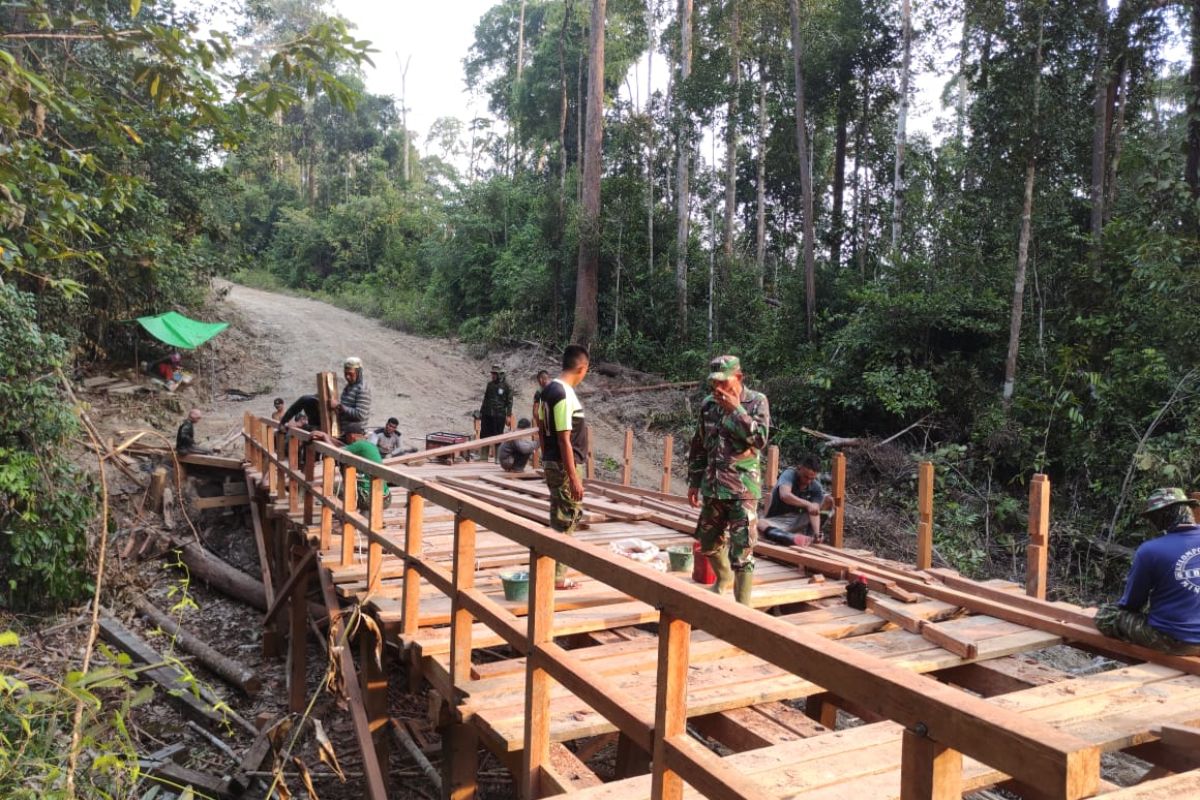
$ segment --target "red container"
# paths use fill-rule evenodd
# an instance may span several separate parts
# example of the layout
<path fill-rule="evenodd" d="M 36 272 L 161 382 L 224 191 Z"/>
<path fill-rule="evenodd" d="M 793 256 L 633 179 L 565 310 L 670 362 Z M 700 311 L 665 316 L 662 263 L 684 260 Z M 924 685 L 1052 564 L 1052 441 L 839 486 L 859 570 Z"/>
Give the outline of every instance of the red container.
<path fill-rule="evenodd" d="M 695 541 L 693 547 L 693 580 L 704 585 L 711 585 L 715 583 L 717 577 L 715 573 L 712 569 L 708 558 L 700 552 L 700 545 L 699 541 Z"/>

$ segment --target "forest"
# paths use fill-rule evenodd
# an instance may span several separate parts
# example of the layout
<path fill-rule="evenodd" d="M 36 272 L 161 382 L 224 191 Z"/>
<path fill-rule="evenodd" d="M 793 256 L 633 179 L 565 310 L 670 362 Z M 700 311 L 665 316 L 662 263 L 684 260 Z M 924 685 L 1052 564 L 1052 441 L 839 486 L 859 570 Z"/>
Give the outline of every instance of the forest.
<path fill-rule="evenodd" d="M 321 297 L 408 331 L 490 344 L 587 342 L 599 358 L 681 379 L 697 378 L 712 353 L 734 351 L 771 402 L 777 441 L 791 457 L 815 445 L 800 428 L 882 438 L 920 421 L 925 435 L 906 444 L 939 464 L 938 546 L 963 569 L 980 570 L 1023 549 L 1022 493 L 1035 470 L 1049 474 L 1055 488 L 1055 562 L 1081 588 L 1118 580 L 1126 567 L 1104 554 L 1142 541 L 1138 504 L 1155 485 L 1193 486 L 1200 470 L 1200 316 L 1193 311 L 1200 280 L 1200 0 L 924 0 L 499 0 L 479 20 L 462 77 L 487 103 L 487 117 L 439 119 L 428 132 L 408 129 L 404 99 L 368 93 L 362 66 L 379 55 L 322 0 L 245 0 L 235 32 L 209 33 L 198 12 L 170 2 L 23 0 L 0 8 L 0 384 L 9 413 L 0 422 L 0 524 L 14 544 L 0 546 L 0 564 L 35 564 L 49 534 L 70 542 L 62 558 L 82 547 L 83 479 L 56 457 L 72 426 L 56 395 L 54 370 L 124 352 L 130 329 L 117 323 L 162 304 L 197 302 L 212 275 Z M 918 75 L 941 74 L 941 122 L 930 131 L 910 125 Z M 60 601 L 80 582 L 49 566 L 41 580 Z"/>

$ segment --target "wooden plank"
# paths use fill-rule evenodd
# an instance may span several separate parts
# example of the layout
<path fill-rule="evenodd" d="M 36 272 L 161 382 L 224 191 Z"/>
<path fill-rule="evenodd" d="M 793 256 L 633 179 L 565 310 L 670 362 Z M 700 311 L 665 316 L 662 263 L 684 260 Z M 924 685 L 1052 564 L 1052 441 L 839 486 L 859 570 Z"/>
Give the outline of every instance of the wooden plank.
<path fill-rule="evenodd" d="M 1200 772 L 1194 771 L 1150 781 L 1103 795 L 1103 800 L 1177 800 L 1181 798 L 1200 796 Z"/>
<path fill-rule="evenodd" d="M 687 680 L 691 626 L 685 621 L 664 613 L 659 622 L 659 663 L 657 683 L 653 745 L 652 795 L 663 800 L 681 800 L 683 793 L 683 780 L 679 773 L 668 767 L 666 745 L 667 740 L 686 734 L 687 716 Z"/>
<path fill-rule="evenodd" d="M 775 486 L 778 482 L 779 472 L 779 459 L 780 455 L 778 446 L 773 444 L 768 447 L 765 480 L 763 488 L 763 497 L 769 497 L 773 491 Z"/>
<path fill-rule="evenodd" d="M 372 477 L 370 485 L 370 499 L 369 522 L 371 532 L 368 536 L 367 587 L 368 596 L 376 594 L 381 590 L 381 572 L 383 556 L 383 550 L 378 537 L 374 535 L 382 531 L 384 526 L 383 515 L 384 482 L 379 477 Z"/>
<path fill-rule="evenodd" d="M 293 713 L 303 713 L 307 704 L 307 650 L 308 616 L 307 593 L 310 576 L 310 569 L 307 565 L 315 562 L 315 552 L 310 550 L 301 558 L 292 561 L 292 574 L 287 582 L 294 584 L 290 594 L 289 615 L 289 641 L 287 678 L 289 702 L 289 710 Z"/>
<path fill-rule="evenodd" d="M 420 583 L 420 576 L 412 562 L 407 562 L 404 575 L 402 605 L 402 632 L 405 637 L 410 637 L 417 633 L 419 627 Z M 405 535 L 405 550 L 411 557 L 420 557 L 423 552 L 423 531 L 424 497 L 410 490 L 406 512 Z"/>
<path fill-rule="evenodd" d="M 453 687 L 460 686 L 469 680 L 471 675 L 472 637 L 473 616 L 463 605 L 460 591 L 474 587 L 476 528 L 474 521 L 460 516 L 455 522 L 454 540 L 455 544 L 452 573 L 452 624 L 450 658 L 450 680 Z"/>
<path fill-rule="evenodd" d="M 325 456 L 322 460 L 322 489 L 323 493 L 319 535 L 319 545 L 322 550 L 328 550 L 331 542 L 333 519 L 333 507 L 329 498 L 332 494 L 336 471 L 336 462 L 331 456 Z M 317 453 L 309 452 L 309 458 L 315 461 Z"/>
<path fill-rule="evenodd" d="M 193 507 L 197 510 L 204 510 L 220 508 L 227 508 L 236 507 L 250 504 L 249 496 L 244 494 L 237 495 L 228 495 L 209 497 L 197 497 L 193 503 Z"/>
<path fill-rule="evenodd" d="M 279 592 L 272 601 L 264 617 L 263 624 L 269 625 L 283 606 L 284 601 L 289 597 L 300 580 L 315 564 L 317 555 L 316 551 L 310 550 L 293 568 L 288 578 L 280 588 Z"/>
<path fill-rule="evenodd" d="M 1189 726 L 1166 723 L 1152 728 L 1151 732 L 1159 736 L 1163 743 L 1171 747 L 1200 754 L 1200 728 Z"/>
<path fill-rule="evenodd" d="M 918 512 L 919 518 L 917 530 L 917 548 L 916 565 L 917 569 L 929 569 L 932 565 L 933 539 L 933 509 L 934 469 L 931 461 L 922 461 L 919 466 L 918 486 Z"/>
<path fill-rule="evenodd" d="M 338 396 L 336 390 L 336 378 L 333 372 L 322 372 L 317 375 L 317 391 L 319 411 L 319 419 L 311 421 L 319 424 L 320 430 L 335 437 L 339 437 L 338 421 L 332 411 L 332 407 L 337 401 Z"/>
<path fill-rule="evenodd" d="M 624 437 L 623 458 L 622 485 L 629 486 L 632 482 L 633 438 L 633 433 L 632 429 L 626 428 Z"/>
<path fill-rule="evenodd" d="M 243 465 L 241 459 L 232 457 L 197 453 L 176 454 L 177 460 L 182 463 L 195 466 L 201 466 L 242 472 Z"/>
<path fill-rule="evenodd" d="M 663 493 L 668 493 L 671 489 L 674 448 L 674 437 L 671 435 L 667 435 L 664 440 L 663 471 L 661 483 L 661 489 Z"/>
<path fill-rule="evenodd" d="M 346 566 L 354 562 L 354 558 L 357 535 L 352 519 L 357 509 L 357 469 L 355 465 L 346 464 L 343 468 L 341 504 L 343 508 L 341 538 L 341 556 L 340 565 Z"/>
<path fill-rule="evenodd" d="M 975 659 L 978 655 L 978 646 L 976 642 L 957 636 L 948 629 L 924 622 L 920 627 L 920 634 L 927 640 L 955 654 L 964 659 Z"/>
<path fill-rule="evenodd" d="M 550 695 L 551 679 L 546 669 L 531 658 L 526 661 L 524 742 L 522 766 L 519 776 L 522 797 L 535 800 L 543 795 L 542 767 L 549 762 Z M 529 649 L 533 651 L 550 641 L 553 622 L 553 606 L 555 561 L 539 552 L 530 550 L 530 608 L 527 638 Z"/>

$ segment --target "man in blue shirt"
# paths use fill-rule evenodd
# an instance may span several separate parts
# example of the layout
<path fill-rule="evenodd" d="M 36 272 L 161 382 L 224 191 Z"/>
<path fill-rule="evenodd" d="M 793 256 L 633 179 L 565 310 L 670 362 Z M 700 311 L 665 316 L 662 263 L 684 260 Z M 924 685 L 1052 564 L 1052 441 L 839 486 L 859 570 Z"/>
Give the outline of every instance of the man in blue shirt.
<path fill-rule="evenodd" d="M 1117 604 L 1108 603 L 1101 607 L 1095 618 L 1096 627 L 1105 635 L 1164 652 L 1180 655 L 1200 655 L 1200 526 L 1195 523 L 1192 510 L 1198 504 L 1178 488 L 1161 488 L 1150 494 L 1143 516 L 1164 536 L 1144 542 L 1136 551 L 1124 594 Z"/>

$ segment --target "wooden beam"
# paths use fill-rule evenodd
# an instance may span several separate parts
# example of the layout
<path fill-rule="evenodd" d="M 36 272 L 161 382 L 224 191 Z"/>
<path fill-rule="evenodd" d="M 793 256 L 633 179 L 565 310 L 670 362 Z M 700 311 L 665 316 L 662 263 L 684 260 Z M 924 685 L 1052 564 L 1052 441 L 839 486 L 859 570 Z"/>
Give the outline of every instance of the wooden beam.
<path fill-rule="evenodd" d="M 447 800 L 474 800 L 477 794 L 478 752 L 479 745 L 478 730 L 474 725 L 455 722 L 450 722 L 441 728 L 442 750 L 442 799 Z"/>
<path fill-rule="evenodd" d="M 633 460 L 633 429 L 627 428 L 624 435 L 622 484 L 628 486 L 632 484 Z"/>
<path fill-rule="evenodd" d="M 451 596 L 451 624 L 450 677 L 451 687 L 461 687 L 471 680 L 472 645 L 471 641 L 474 619 L 469 610 L 464 607 L 460 591 L 473 588 L 475 576 L 476 524 L 471 520 L 460 516 L 455 518 L 454 535 L 454 551 L 452 567 L 453 592 Z"/>
<path fill-rule="evenodd" d="M 1028 520 L 1029 544 L 1027 550 L 1026 594 L 1045 601 L 1047 586 L 1050 504 L 1050 484 L 1047 476 L 1039 473 L 1033 476 L 1030 486 L 1029 514 Z"/>
<path fill-rule="evenodd" d="M 409 640 L 419 630 L 420 575 L 412 561 L 406 559 L 402 591 L 402 616 L 401 629 L 404 637 Z M 420 494 L 410 490 L 406 510 L 405 535 L 405 552 L 412 558 L 419 558 L 423 552 L 423 529 L 424 497 Z"/>
<path fill-rule="evenodd" d="M 304 475 L 305 480 L 302 486 L 303 498 L 303 524 L 310 527 L 314 522 L 315 505 L 314 500 L 314 494 L 311 488 L 315 481 L 315 474 L 316 454 L 310 450 L 305 453 Z"/>
<path fill-rule="evenodd" d="M 671 435 L 667 435 L 664 440 L 663 471 L 661 483 L 661 491 L 664 493 L 669 493 L 671 488 L 674 447 L 674 437 Z"/>
<path fill-rule="evenodd" d="M 361 687 L 370 727 L 374 740 L 376 756 L 383 772 L 387 775 L 390 756 L 390 738 L 388 729 L 389 713 L 389 694 L 387 665 L 388 651 L 382 636 L 382 630 L 375 620 L 366 617 L 358 632 L 361 670 Z"/>
<path fill-rule="evenodd" d="M 779 475 L 779 463 L 780 453 L 777 445 L 769 445 L 767 453 L 767 461 L 765 479 L 765 483 L 763 489 L 764 496 L 769 497 L 778 481 Z"/>
<path fill-rule="evenodd" d="M 686 735 L 687 715 L 687 681 L 691 627 L 688 622 L 664 613 L 659 622 L 659 649 L 652 761 L 653 765 L 652 796 L 661 800 L 681 800 L 684 787 L 682 777 L 668 766 L 666 743 L 668 739 Z"/>
<path fill-rule="evenodd" d="M 527 800 L 537 800 L 543 793 L 541 774 L 543 765 L 549 763 L 550 693 L 552 680 L 546 669 L 538 664 L 536 659 L 527 658 L 526 665 L 524 745 L 522 766 L 519 776 L 521 796 Z M 550 642 L 553 618 L 555 560 L 537 551 L 530 550 L 530 598 L 527 639 L 531 652 Z"/>
<path fill-rule="evenodd" d="M 901 800 L 961 800 L 963 792 L 962 773 L 962 754 L 930 739 L 922 733 L 906 728 L 902 740 L 901 765 Z"/>
<path fill-rule="evenodd" d="M 272 622 L 301 579 L 316 563 L 317 551 L 309 550 L 305 556 L 293 567 L 289 576 L 272 601 L 264 617 L 263 624 L 268 625 Z"/>
<path fill-rule="evenodd" d="M 300 512 L 299 482 L 294 480 L 289 476 L 287 482 L 287 493 L 289 513 L 296 514 Z M 288 465 L 290 470 L 295 471 L 299 470 L 299 441 L 296 437 L 286 436 Z"/>
<path fill-rule="evenodd" d="M 834 506 L 831 530 L 830 543 L 833 547 L 842 548 L 844 540 L 846 478 L 846 458 L 843 452 L 836 452 L 833 457 L 832 489 L 834 500 Z"/>
<path fill-rule="evenodd" d="M 349 517 L 357 511 L 357 469 L 355 465 L 345 464 L 343 468 L 342 489 L 342 507 L 344 511 L 341 536 L 340 566 L 348 566 L 355 561 L 355 548 L 357 540 L 357 532 Z"/>
<path fill-rule="evenodd" d="M 323 465 L 322 472 L 322 489 L 323 495 L 320 526 L 320 546 L 322 550 L 328 550 L 331 544 L 333 517 L 333 507 L 327 498 L 333 496 L 333 489 L 336 473 L 336 461 L 330 456 L 325 456 L 322 460 Z M 315 451 L 310 450 L 309 456 L 314 462 L 317 456 Z"/>
<path fill-rule="evenodd" d="M 1182 750 L 1200 756 L 1200 728 L 1182 725 L 1165 723 L 1150 730 L 1158 735 L 1164 744 L 1170 747 Z"/>
<path fill-rule="evenodd" d="M 197 510 L 204 510 L 220 508 L 229 508 L 250 504 L 249 496 L 244 494 L 236 495 L 224 495 L 209 497 L 197 497 L 193 503 L 193 508 Z"/>
<path fill-rule="evenodd" d="M 310 421 L 319 424 L 320 430 L 335 437 L 339 436 L 338 423 L 331 407 L 335 403 L 338 396 L 336 392 L 336 378 L 334 372 L 322 372 L 317 375 L 317 391 L 319 410 L 319 419 Z"/>
<path fill-rule="evenodd" d="M 922 461 L 919 466 L 918 508 L 919 518 L 917 530 L 917 549 L 916 566 L 918 570 L 929 569 L 932 565 L 933 539 L 933 509 L 934 469 L 931 461 Z"/>
<path fill-rule="evenodd" d="M 289 613 L 288 687 L 289 701 L 289 710 L 293 713 L 303 713 L 307 703 L 307 651 L 308 617 L 307 591 L 309 582 L 310 570 L 307 564 L 315 563 L 315 551 L 309 549 L 305 556 L 292 561 L 292 574 L 287 581 L 293 585 L 290 596 Z"/>
<path fill-rule="evenodd" d="M 378 594 L 381 588 L 381 576 L 383 553 L 379 539 L 375 536 L 368 535 L 367 585 L 367 596 Z M 371 477 L 369 522 L 371 533 L 379 533 L 384 529 L 383 515 L 383 498 L 384 482 L 379 477 Z"/>

